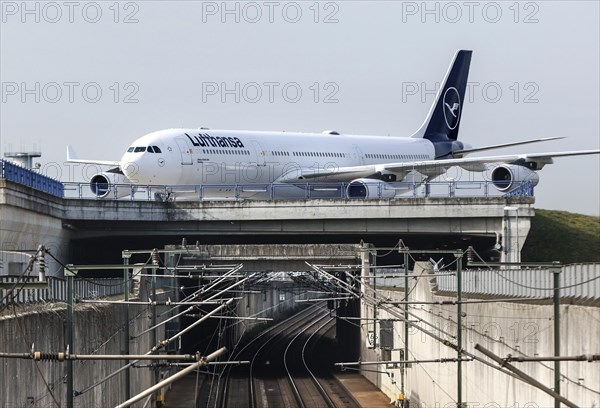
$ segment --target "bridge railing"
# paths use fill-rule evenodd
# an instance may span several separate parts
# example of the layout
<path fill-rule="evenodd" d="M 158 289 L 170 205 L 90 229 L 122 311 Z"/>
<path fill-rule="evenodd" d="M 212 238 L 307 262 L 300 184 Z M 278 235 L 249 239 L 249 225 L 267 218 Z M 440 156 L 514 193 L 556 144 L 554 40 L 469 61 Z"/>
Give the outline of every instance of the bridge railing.
<path fill-rule="evenodd" d="M 64 190 L 63 183 L 34 171 L 25 168 L 5 160 L 0 160 L 0 178 L 12 181 L 44 192 L 55 196 L 62 197 L 64 196 Z"/>
<path fill-rule="evenodd" d="M 104 199 L 113 200 L 117 199 L 137 201 L 156 201 L 240 200 L 332 199 L 348 198 L 347 193 L 348 183 L 311 183 L 297 184 L 277 183 L 265 184 L 179 185 L 175 186 L 163 185 L 143 185 L 121 184 L 111 185 L 108 190 L 105 185 L 93 186 L 96 191 L 106 192 L 105 197 L 98 197 L 93 192 L 89 182 L 64 182 L 64 197 L 71 199 Z M 424 184 L 410 183 L 395 183 L 381 184 L 369 191 L 369 199 L 390 198 L 394 197 L 399 198 L 451 197 L 466 197 L 534 196 L 533 185 L 529 182 L 523 182 L 518 188 L 507 194 L 498 191 L 491 181 L 451 181 L 428 182 Z"/>

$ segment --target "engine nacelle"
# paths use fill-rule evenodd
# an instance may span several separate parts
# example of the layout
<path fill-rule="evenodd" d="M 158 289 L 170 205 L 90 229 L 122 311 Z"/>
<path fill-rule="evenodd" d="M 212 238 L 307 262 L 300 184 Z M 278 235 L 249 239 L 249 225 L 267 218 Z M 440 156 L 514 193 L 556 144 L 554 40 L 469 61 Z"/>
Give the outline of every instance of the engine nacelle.
<path fill-rule="evenodd" d="M 377 199 L 375 198 L 393 198 L 396 194 L 396 189 L 391 184 L 381 180 L 363 178 L 361 179 L 357 179 L 350 182 L 346 190 L 348 198 Z"/>
<path fill-rule="evenodd" d="M 116 173 L 103 172 L 93 176 L 90 181 L 90 188 L 92 192 L 97 198 L 104 199 L 108 199 L 121 198 L 132 194 L 132 187 L 128 184 L 132 183 L 123 175 Z M 127 184 L 129 185 L 120 185 L 122 184 Z"/>
<path fill-rule="evenodd" d="M 500 191 L 505 192 L 510 192 L 522 186 L 526 182 L 530 182 L 532 186 L 536 186 L 539 181 L 539 177 L 536 172 L 526 167 L 518 165 L 508 165 L 500 165 L 492 171 L 491 176 L 493 185 Z"/>

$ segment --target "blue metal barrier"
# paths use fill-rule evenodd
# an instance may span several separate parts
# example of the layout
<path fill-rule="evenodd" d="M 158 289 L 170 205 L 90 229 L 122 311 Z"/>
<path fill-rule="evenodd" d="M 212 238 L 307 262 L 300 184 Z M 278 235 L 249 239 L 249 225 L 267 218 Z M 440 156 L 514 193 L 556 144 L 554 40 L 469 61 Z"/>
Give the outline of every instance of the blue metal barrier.
<path fill-rule="evenodd" d="M 59 181 L 27 169 L 4 160 L 0 160 L 0 178 L 15 182 L 44 192 L 59 197 L 64 197 L 64 185 Z"/>
<path fill-rule="evenodd" d="M 523 182 L 519 187 L 512 191 L 504 195 L 506 197 L 523 197 L 534 196 L 534 187 L 532 183 L 528 181 L 527 182 Z"/>

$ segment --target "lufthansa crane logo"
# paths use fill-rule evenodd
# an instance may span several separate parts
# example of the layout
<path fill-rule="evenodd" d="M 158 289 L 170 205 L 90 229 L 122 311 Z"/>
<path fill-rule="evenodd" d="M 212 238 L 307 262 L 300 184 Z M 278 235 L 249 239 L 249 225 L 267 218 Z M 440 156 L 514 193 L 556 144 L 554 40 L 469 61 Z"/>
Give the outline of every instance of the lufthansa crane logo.
<path fill-rule="evenodd" d="M 456 88 L 450 86 L 446 91 L 443 98 L 444 108 L 443 106 L 444 116 L 447 126 L 450 130 L 454 130 L 457 126 L 459 122 L 460 116 L 460 96 Z"/>

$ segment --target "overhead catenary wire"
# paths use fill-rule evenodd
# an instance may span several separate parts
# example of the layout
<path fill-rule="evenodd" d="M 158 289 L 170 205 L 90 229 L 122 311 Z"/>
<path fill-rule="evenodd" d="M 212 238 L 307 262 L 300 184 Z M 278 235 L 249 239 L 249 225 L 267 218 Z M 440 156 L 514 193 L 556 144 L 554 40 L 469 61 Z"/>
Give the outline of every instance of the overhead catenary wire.
<path fill-rule="evenodd" d="M 379 304 L 406 305 L 446 305 L 469 304 L 495 303 L 506 302 L 519 302 L 542 301 L 553 300 L 549 297 L 544 298 L 511 298 L 489 299 L 484 299 L 461 301 L 452 300 L 434 301 L 380 301 Z"/>
<path fill-rule="evenodd" d="M 139 272 L 136 272 L 127 280 L 130 281 L 134 278 L 132 277 L 135 276 L 142 274 Z M 102 358 L 102 355 L 96 355 L 96 356 L 92 358 L 88 358 L 91 360 L 94 359 L 98 359 Z M 146 264 L 138 266 L 140 269 L 140 271 L 144 268 L 147 263 Z M 137 355 L 132 355 L 128 358 L 133 358 L 138 357 Z M 118 334 L 121 329 L 119 331 L 111 336 L 111 338 Z M 85 390 L 78 393 L 75 395 L 79 395 L 86 391 Z M 146 304 L 147 306 L 148 302 L 140 302 L 140 304 Z M 74 275 L 79 276 L 76 270 Z M 129 268 L 133 268 L 137 266 L 129 266 Z M 90 280 L 87 278 L 82 278 L 82 279 L 86 280 Z M 69 267 L 65 265 L 69 271 Z M 169 276 L 165 276 L 165 278 L 169 278 Z M 123 302 L 116 302 L 119 303 L 125 303 Z M 103 346 L 101 346 L 97 349 L 99 349 Z M 219 302 L 215 302 L 213 303 L 217 303 Z M 130 319 L 130 321 L 132 320 L 134 319 Z M 218 293 L 217 295 L 214 296 L 218 296 Z M 118 284 L 121 285 L 121 283 Z M 223 325 L 223 323 L 220 324 Z M 197 303 L 199 302 L 194 302 Z M 112 358 L 115 359 L 117 358 Z"/>
<path fill-rule="evenodd" d="M 179 301 L 184 302 L 190 301 L 196 298 L 218 286 L 222 282 L 230 276 L 234 274 L 242 268 L 244 264 L 239 264 L 226 273 L 219 279 L 213 282 L 207 287 L 203 287 L 189 295 Z M 164 315 L 173 311 L 174 309 L 168 310 L 158 315 L 158 317 L 162 317 Z M 210 300 L 209 298 L 204 300 Z"/>
<path fill-rule="evenodd" d="M 150 331 L 167 323 L 167 322 L 187 313 L 188 313 L 192 310 L 198 306 L 194 305 L 179 313 L 170 317 L 170 318 L 163 320 L 155 325 L 148 328 L 137 334 L 132 336 L 134 338 L 138 337 Z M 245 278 L 236 282 L 228 287 L 207 298 L 205 301 L 210 301 L 237 286 L 238 286 L 253 276 L 253 274 Z M 231 298 L 225 302 L 227 304 L 235 298 Z"/>
<path fill-rule="evenodd" d="M 421 367 L 427 376 L 431 379 L 433 383 L 439 387 L 441 391 L 449 397 L 452 401 L 456 401 L 451 395 L 438 384 L 435 381 L 431 375 L 427 371 L 423 366 L 418 366 Z M 364 295 L 361 296 L 365 301 L 373 306 L 377 305 L 377 300 L 374 298 L 368 295 L 365 290 Z M 409 312 L 410 315 L 414 316 L 423 322 L 429 325 L 452 338 L 455 338 L 456 336 L 446 333 L 441 329 L 436 327 L 432 324 L 425 321 L 412 313 Z M 354 293 L 353 289 L 350 285 L 346 285 L 345 282 L 341 281 L 324 271 L 328 277 L 335 278 L 342 283 L 342 287 L 350 293 Z M 432 335 L 428 331 L 418 327 L 419 326 L 415 326 L 420 330 L 427 334 Z M 398 317 L 398 320 L 405 321 L 404 316 L 395 315 Z M 443 339 L 434 335 L 432 336 L 439 341 L 443 341 Z M 374 289 L 367 286 L 373 293 L 377 293 Z M 423 270 L 419 276 L 423 275 L 424 271 Z M 505 373 L 511 375 L 510 371 Z M 312 269 L 314 269 L 318 271 L 318 267 Z M 356 282 L 356 277 L 352 279 Z M 351 368 L 345 367 L 345 369 L 353 369 Z M 363 370 L 361 371 L 373 371 L 371 370 Z M 416 284 L 411 291 L 416 287 Z M 386 373 L 389 377 L 389 373 L 385 372 Z M 445 345 L 451 344 L 449 342 Z M 365 287 L 363 283 L 363 288 Z M 489 365 L 493 367 L 490 363 Z"/>
<path fill-rule="evenodd" d="M 518 376 L 508 371 L 494 365 L 482 358 L 463 349 L 460 351 L 465 355 L 486 365 L 515 378 L 519 378 Z M 457 345 L 427 330 L 416 325 L 411 325 L 418 330 L 438 341 L 442 344 L 454 350 L 458 351 Z M 400 315 L 398 311 L 394 310 L 394 307 L 383 305 L 380 308 L 395 316 L 400 319 L 404 320 L 404 316 Z M 347 284 L 336 277 L 321 269 L 320 272 L 325 274 L 329 277 L 337 280 L 341 282 L 343 287 L 347 290 Z M 367 295 L 361 297 L 372 305 L 376 305 L 377 300 Z M 307 263 L 309 266 L 314 267 L 314 265 Z M 350 293 L 354 293 L 351 289 Z M 440 330 L 440 332 L 444 332 Z"/>
<path fill-rule="evenodd" d="M 509 299 L 505 299 L 512 302 L 517 301 L 517 302 L 522 300 L 520 299 L 511 298 Z M 565 378 L 570 381 L 575 383 L 576 384 L 581 385 L 579 383 L 569 379 L 565 376 L 561 374 L 562 377 Z M 597 391 L 592 390 L 588 387 L 583 387 L 593 392 L 596 392 L 597 394 Z M 511 375 L 514 377 L 516 376 L 511 373 L 506 372 L 506 374 Z M 579 283 L 575 285 L 569 285 L 572 286 L 577 286 L 583 283 Z M 492 301 L 495 302 L 501 301 L 496 299 Z M 566 286 L 562 288 L 566 288 L 569 286 Z M 596 279 L 597 278 L 593 278 L 592 280 Z M 589 282 L 590 280 L 589 280 L 585 282 Z M 467 272 L 471 272 L 473 271 L 469 271 Z M 438 274 L 434 274 L 434 276 L 436 275 Z M 419 327 L 414 326 L 417 328 Z M 453 337 L 455 336 L 450 336 Z"/>
<path fill-rule="evenodd" d="M 415 276 L 411 276 L 415 278 L 420 277 L 424 274 L 423 273 L 422 271 L 421 275 Z M 503 301 L 501 300 L 495 300 L 496 302 L 499 301 Z M 147 302 L 143 302 L 141 303 L 148 304 Z M 414 286 L 410 291 L 414 290 Z M 437 276 L 440 274 L 434 274 Z M 170 276 L 166 276 L 167 279 Z M 590 280 L 593 280 L 597 278 L 594 278 Z M 461 302 L 464 303 L 468 303 L 466 302 Z M 426 276 L 423 277 L 427 277 L 427 274 Z M 369 278 L 364 278 L 367 279 Z M 473 303 L 475 302 L 470 302 Z M 402 319 L 397 319 L 400 320 Z M 573 286 L 575 286 L 574 284 Z M 550 290 L 552 290 L 551 288 Z"/>

